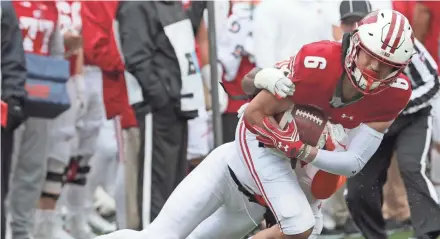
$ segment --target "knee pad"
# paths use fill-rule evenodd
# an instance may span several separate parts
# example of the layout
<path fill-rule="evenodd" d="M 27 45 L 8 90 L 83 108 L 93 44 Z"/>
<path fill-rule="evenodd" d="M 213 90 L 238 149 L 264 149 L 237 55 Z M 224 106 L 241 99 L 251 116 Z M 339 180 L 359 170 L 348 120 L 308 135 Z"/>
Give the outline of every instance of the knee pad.
<path fill-rule="evenodd" d="M 91 156 L 74 156 L 76 157 L 72 157 L 68 167 L 67 174 L 66 178 L 67 176 L 66 182 L 69 183 L 84 186 L 86 183 L 87 175 L 90 171 L 89 161 L 90 161 Z"/>
<path fill-rule="evenodd" d="M 41 197 L 51 198 L 55 200 L 58 200 L 65 182 L 66 171 L 67 165 L 63 162 L 60 161 L 53 158 L 49 158 L 48 161 L 46 178 L 43 186 L 42 193 Z"/>

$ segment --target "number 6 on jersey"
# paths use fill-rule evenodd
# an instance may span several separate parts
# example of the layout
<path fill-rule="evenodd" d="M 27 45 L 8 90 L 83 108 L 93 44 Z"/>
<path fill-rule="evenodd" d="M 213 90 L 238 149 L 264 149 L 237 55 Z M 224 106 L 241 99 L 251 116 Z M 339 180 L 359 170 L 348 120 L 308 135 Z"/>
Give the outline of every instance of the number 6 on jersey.
<path fill-rule="evenodd" d="M 304 59 L 304 66 L 307 68 L 314 68 L 323 69 L 326 67 L 327 63 L 325 58 L 314 56 L 306 56 Z"/>

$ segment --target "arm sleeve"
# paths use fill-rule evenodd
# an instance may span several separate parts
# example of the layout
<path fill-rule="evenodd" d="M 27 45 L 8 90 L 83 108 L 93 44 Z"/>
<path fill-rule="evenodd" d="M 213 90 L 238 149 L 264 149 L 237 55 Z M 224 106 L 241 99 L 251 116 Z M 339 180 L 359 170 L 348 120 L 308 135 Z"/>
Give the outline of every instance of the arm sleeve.
<path fill-rule="evenodd" d="M 1 62 L 1 82 L 2 86 L 1 99 L 7 99 L 13 97 L 22 100 L 26 97 L 25 85 L 26 75 L 24 52 L 22 44 L 22 36 L 17 17 L 11 2 L 5 1 L 1 3 Z"/>
<path fill-rule="evenodd" d="M 335 151 L 319 150 L 318 151 L 317 157 L 310 163 L 318 168 L 333 174 L 343 175 L 349 177 L 353 176 L 360 172 L 379 147 L 383 138 L 383 134 L 364 124 L 362 124 L 356 129 L 357 131 L 350 143 L 346 151 L 339 152 Z"/>
<path fill-rule="evenodd" d="M 256 65 L 261 68 L 273 66 L 277 61 L 276 56 L 277 32 L 278 26 L 276 18 L 272 10 L 272 2 L 268 1 L 263 1 L 256 9 L 254 13 L 253 28 L 253 38 L 254 44 L 253 48 Z"/>
<path fill-rule="evenodd" d="M 85 58 L 92 64 L 96 65 L 105 71 L 114 71 L 123 72 L 125 69 L 123 62 L 117 49 L 116 43 L 112 32 L 113 30 L 113 17 L 109 13 L 111 10 L 110 4 L 117 4 L 114 2 L 90 1 L 83 1 L 81 7 L 81 8 L 83 43 Z"/>
<path fill-rule="evenodd" d="M 121 3 L 118 14 L 118 18 L 122 52 L 124 56 L 127 69 L 138 81 L 143 91 L 144 101 L 148 102 L 155 107 L 166 104 L 167 99 L 162 98 L 167 95 L 156 72 L 156 68 L 153 64 L 153 60 L 156 47 L 153 37 L 157 35 L 157 29 L 150 27 L 156 23 L 154 17 L 148 14 L 155 14 L 154 6 L 154 2 L 146 2 L 129 1 Z M 149 8 L 153 8 L 148 11 L 143 6 L 148 4 Z"/>

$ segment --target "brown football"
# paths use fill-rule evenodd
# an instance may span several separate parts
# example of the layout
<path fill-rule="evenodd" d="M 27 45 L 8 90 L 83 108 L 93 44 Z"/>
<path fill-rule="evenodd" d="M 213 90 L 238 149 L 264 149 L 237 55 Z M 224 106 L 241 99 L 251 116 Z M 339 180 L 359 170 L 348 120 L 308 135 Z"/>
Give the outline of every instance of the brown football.
<path fill-rule="evenodd" d="M 316 147 L 321 136 L 325 128 L 327 122 L 327 118 L 322 111 L 314 107 L 310 106 L 299 105 L 295 105 L 294 108 L 276 116 L 275 115 L 275 119 L 280 125 L 280 127 L 284 129 L 287 123 L 294 117 L 299 132 L 300 138 L 304 143 Z"/>

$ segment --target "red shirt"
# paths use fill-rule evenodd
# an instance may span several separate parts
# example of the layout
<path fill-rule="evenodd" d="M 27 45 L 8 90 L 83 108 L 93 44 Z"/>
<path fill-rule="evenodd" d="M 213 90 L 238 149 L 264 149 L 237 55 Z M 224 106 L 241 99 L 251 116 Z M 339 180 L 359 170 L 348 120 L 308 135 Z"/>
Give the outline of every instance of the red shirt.
<path fill-rule="evenodd" d="M 439 47 L 440 37 L 440 2 L 436 1 L 417 1 L 423 4 L 427 7 L 429 8 L 430 14 L 430 26 L 425 39 L 424 44 L 424 45 L 428 51 L 440 66 L 440 51 Z M 440 67 L 439 70 L 440 72 Z"/>
<path fill-rule="evenodd" d="M 408 103 L 412 91 L 410 82 L 403 74 L 399 75 L 397 83 L 379 93 L 372 95 L 366 95 L 361 99 L 356 102 L 346 106 L 338 108 L 333 108 L 329 103 L 332 98 L 344 69 L 341 60 L 342 47 L 340 43 L 328 41 L 320 41 L 303 46 L 296 56 L 286 61 L 278 63 L 278 66 L 285 65 L 293 72 L 288 76 L 295 84 L 295 92 L 291 99 L 295 104 L 306 105 L 310 105 L 322 110 L 332 123 L 340 124 L 349 129 L 357 127 L 362 123 L 375 122 L 387 122 L 395 119 Z M 312 56 L 322 64 L 304 64 L 314 60 L 309 57 Z M 312 68 L 317 65 L 320 68 Z"/>
<path fill-rule="evenodd" d="M 25 52 L 43 55 L 50 55 L 50 41 L 58 22 L 58 11 L 53 1 L 13 1 L 13 5 L 20 23 L 20 28 L 22 31 L 23 41 L 23 45 Z"/>
<path fill-rule="evenodd" d="M 246 95 L 243 90 L 241 86 L 241 83 L 244 76 L 252 70 L 255 66 L 256 65 L 250 62 L 248 57 L 247 56 L 243 56 L 236 76 L 234 80 L 229 82 L 224 80 L 222 82 L 226 91 L 229 95 L 235 96 L 239 96 L 240 95 L 244 96 Z M 227 108 L 225 112 L 226 113 L 237 113 L 238 109 L 244 104 L 248 101 L 244 100 L 233 100 L 229 97 L 228 102 Z"/>
<path fill-rule="evenodd" d="M 119 2 L 117 1 L 83 1 L 81 7 L 82 28 L 83 38 L 83 44 L 85 60 L 85 64 L 97 66 L 104 71 L 113 72 L 111 71 L 120 72 L 124 72 L 125 67 L 117 47 L 113 30 L 113 21 L 115 18 Z"/>
<path fill-rule="evenodd" d="M 113 29 L 113 21 L 115 18 L 119 3 L 118 1 L 83 1 L 81 7 L 82 28 L 83 38 L 84 58 L 85 64 L 98 66 L 102 70 L 103 76 L 103 91 L 104 103 L 108 120 L 118 115 L 122 116 L 121 123 L 123 128 L 136 127 L 137 123 L 133 110 L 128 102 L 127 90 L 124 76 L 125 66 L 118 50 Z"/>

